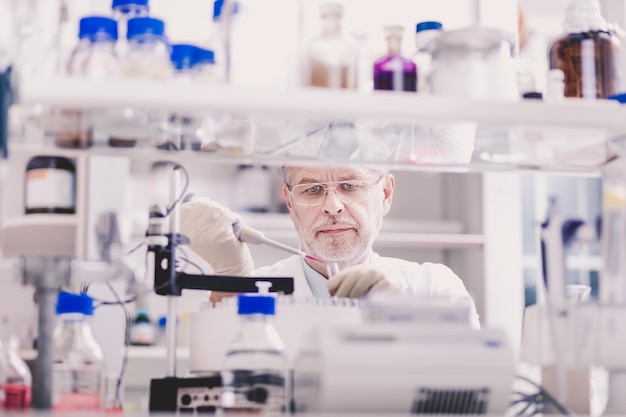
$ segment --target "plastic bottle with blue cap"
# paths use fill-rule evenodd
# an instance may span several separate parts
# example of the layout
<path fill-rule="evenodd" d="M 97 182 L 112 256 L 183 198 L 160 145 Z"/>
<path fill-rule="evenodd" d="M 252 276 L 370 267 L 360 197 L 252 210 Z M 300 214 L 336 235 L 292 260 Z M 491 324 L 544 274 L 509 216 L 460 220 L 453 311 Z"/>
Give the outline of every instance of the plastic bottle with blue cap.
<path fill-rule="evenodd" d="M 286 388 L 287 360 L 284 350 L 284 345 L 273 324 L 276 306 L 275 297 L 269 294 L 270 282 L 260 281 L 256 283 L 259 293 L 239 294 L 238 299 L 238 314 L 240 318 L 240 326 L 234 340 L 227 351 L 222 374 L 223 385 L 222 400 L 222 408 L 228 412 L 280 412 L 286 409 Z"/>
<path fill-rule="evenodd" d="M 417 91 L 427 93 L 428 91 L 428 79 L 431 67 L 432 56 L 428 48 L 429 44 L 439 37 L 443 29 L 443 24 L 437 21 L 424 21 L 417 24 L 416 27 L 415 41 L 416 51 L 412 58 L 417 67 Z"/>
<path fill-rule="evenodd" d="M 95 338 L 87 320 L 93 315 L 93 299 L 85 294 L 76 294 L 61 292 L 58 296 L 56 312 L 59 318 L 59 322 L 53 333 L 53 356 L 52 407 L 54 411 L 93 411 L 101 409 L 101 388 L 104 366 L 102 350 Z"/>

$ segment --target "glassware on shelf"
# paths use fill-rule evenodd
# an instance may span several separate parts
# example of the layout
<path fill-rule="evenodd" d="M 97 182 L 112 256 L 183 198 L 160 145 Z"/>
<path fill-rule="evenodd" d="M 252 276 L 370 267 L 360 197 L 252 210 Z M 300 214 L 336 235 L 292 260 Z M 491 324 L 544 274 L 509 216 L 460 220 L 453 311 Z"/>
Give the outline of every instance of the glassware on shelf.
<path fill-rule="evenodd" d="M 430 92 L 439 95 L 457 96 L 475 98 L 487 98 L 507 100 L 519 100 L 517 89 L 517 70 L 514 55 L 515 36 L 511 33 L 494 28 L 480 27 L 443 31 L 436 39 L 429 43 L 428 49 L 432 54 L 432 67 L 429 79 Z"/>
<path fill-rule="evenodd" d="M 118 33 L 119 41 L 116 46 L 116 52 L 120 58 L 124 58 L 128 51 L 128 41 L 127 43 L 128 21 L 131 19 L 141 17 L 147 17 L 149 14 L 149 0 L 113 0 L 112 3 L 113 18 L 118 22 Z"/>
<path fill-rule="evenodd" d="M 30 408 L 31 397 L 32 377 L 28 366 L 21 358 L 19 354 L 19 342 L 17 336 L 11 336 L 8 343 L 8 347 L 5 353 L 6 363 L 6 377 L 4 385 L 5 398 L 4 405 L 4 410 L 24 410 Z M 2 347 L 0 343 L 0 355 L 2 355 Z"/>
<path fill-rule="evenodd" d="M 564 74 L 564 97 L 597 98 L 604 98 L 620 92 L 620 84 L 619 65 L 620 43 L 617 37 L 610 31 L 609 27 L 600 12 L 600 6 L 597 0 L 574 0 L 567 9 L 564 24 L 565 34 L 552 43 L 549 50 L 549 63 L 550 69 L 561 69 Z"/>
<path fill-rule="evenodd" d="M 417 68 L 417 91 L 427 93 L 429 84 L 428 78 L 429 76 L 432 64 L 432 57 L 431 53 L 428 49 L 428 45 L 442 33 L 443 27 L 441 23 L 437 21 L 426 21 L 416 24 L 415 43 L 416 50 L 412 58 Z"/>
<path fill-rule="evenodd" d="M 79 28 L 79 42 L 73 53 L 67 68 L 67 75 L 85 77 L 93 79 L 103 79 L 117 76 L 119 72 L 119 63 L 114 49 L 117 38 L 117 23 L 114 19 L 98 16 L 81 18 Z M 76 109 L 62 109 L 57 116 L 57 125 L 55 131 L 55 142 L 57 146 L 65 148 L 85 148 L 93 145 L 93 126 L 88 114 L 84 111 Z"/>
<path fill-rule="evenodd" d="M 93 299 L 85 294 L 74 294 L 61 292 L 58 297 L 56 312 L 59 317 L 60 321 L 53 334 L 53 357 L 52 408 L 56 411 L 96 411 L 101 409 L 101 387 L 103 372 L 103 356 L 101 347 L 94 337 L 87 320 L 93 313 Z"/>
<path fill-rule="evenodd" d="M 307 47 L 304 80 L 304 84 L 310 86 L 335 88 L 356 89 L 356 74 L 358 54 L 355 43 L 348 38 L 343 36 L 341 29 L 341 21 L 343 17 L 343 6 L 338 3 L 330 3 L 321 5 L 322 32 L 308 43 Z"/>
<path fill-rule="evenodd" d="M 127 36 L 129 47 L 128 55 L 123 63 L 123 73 L 125 77 L 141 77 L 148 78 L 165 79 L 170 77 L 172 73 L 172 64 L 170 60 L 170 54 L 165 35 L 165 25 L 162 20 L 148 17 L 137 17 L 129 20 Z"/>
<path fill-rule="evenodd" d="M 218 83 L 222 83 L 224 80 L 221 72 L 215 61 L 215 54 L 213 50 L 201 48 L 197 48 L 196 53 L 196 64 L 193 70 L 195 79 L 201 82 Z"/>
<path fill-rule="evenodd" d="M 374 63 L 373 72 L 374 90 L 380 90 L 407 91 L 417 91 L 417 72 L 415 63 L 401 55 L 401 47 L 404 28 L 399 25 L 391 25 L 385 27 L 386 38 L 388 47 L 387 55 L 379 59 Z"/>

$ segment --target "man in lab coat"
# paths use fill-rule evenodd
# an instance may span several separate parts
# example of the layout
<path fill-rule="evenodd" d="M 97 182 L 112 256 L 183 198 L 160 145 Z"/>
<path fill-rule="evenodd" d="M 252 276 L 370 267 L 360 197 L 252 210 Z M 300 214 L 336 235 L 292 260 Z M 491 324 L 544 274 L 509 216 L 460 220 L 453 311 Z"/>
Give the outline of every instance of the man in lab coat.
<path fill-rule="evenodd" d="M 212 265 L 216 274 L 251 276 L 289 276 L 294 278 L 295 294 L 322 297 L 330 296 L 359 298 L 371 291 L 389 290 L 418 295 L 434 295 L 470 298 L 463 282 L 449 268 L 441 264 L 426 263 L 420 264 L 399 259 L 380 256 L 371 249 L 380 230 L 383 218 L 390 210 L 395 184 L 395 176 L 383 170 L 363 168 L 323 167 L 283 167 L 283 196 L 300 239 L 300 249 L 318 260 L 305 259 L 295 254 L 273 265 L 254 269 L 251 256 L 246 245 L 240 242 L 233 233 L 232 224 L 239 222 L 239 215 L 206 198 L 200 198 L 184 204 L 181 209 L 181 232 L 191 239 L 190 247 Z M 331 262 L 337 263 L 340 271 L 328 279 L 327 265 Z M 472 301 L 472 324 L 478 328 L 478 316 Z M 215 300 L 225 294 L 213 294 L 211 299 Z"/>

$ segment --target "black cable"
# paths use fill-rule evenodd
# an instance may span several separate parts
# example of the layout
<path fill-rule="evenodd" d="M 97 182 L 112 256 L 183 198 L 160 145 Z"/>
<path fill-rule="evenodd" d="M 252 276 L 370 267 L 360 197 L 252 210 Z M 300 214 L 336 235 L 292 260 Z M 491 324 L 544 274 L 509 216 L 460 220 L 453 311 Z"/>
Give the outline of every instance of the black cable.
<path fill-rule="evenodd" d="M 204 275 L 204 272 L 202 268 L 197 264 L 184 257 L 180 257 L 181 260 L 194 267 L 199 271 L 201 275 Z"/>
<path fill-rule="evenodd" d="M 145 241 L 143 241 L 138 244 L 138 245 L 134 247 L 126 253 L 126 256 L 131 254 L 138 250 L 139 249 L 146 244 Z"/>
<path fill-rule="evenodd" d="M 179 169 L 184 173 L 185 177 L 185 183 L 181 192 L 179 196 L 166 211 L 166 216 L 170 214 L 173 209 L 180 203 L 186 194 L 189 184 L 190 180 L 189 175 L 187 171 L 182 165 L 178 164 L 177 164 L 173 167 L 174 171 Z"/>

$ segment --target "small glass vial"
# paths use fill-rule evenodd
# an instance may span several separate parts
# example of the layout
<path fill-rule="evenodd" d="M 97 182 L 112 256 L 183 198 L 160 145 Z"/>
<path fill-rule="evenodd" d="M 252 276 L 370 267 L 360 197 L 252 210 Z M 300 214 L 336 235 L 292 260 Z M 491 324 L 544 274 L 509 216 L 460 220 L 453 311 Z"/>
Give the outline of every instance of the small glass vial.
<path fill-rule="evenodd" d="M 396 24 L 385 27 L 386 38 L 388 46 L 388 51 L 387 55 L 377 60 L 374 64 L 373 72 L 374 90 L 413 91 L 417 91 L 417 72 L 415 63 L 408 59 L 401 56 L 401 47 L 404 28 Z"/>
<path fill-rule="evenodd" d="M 429 83 L 428 79 L 432 63 L 432 55 L 428 48 L 429 43 L 438 37 L 439 37 L 443 30 L 443 27 L 441 23 L 437 21 L 425 21 L 417 24 L 416 26 L 415 43 L 416 51 L 413 57 L 413 61 L 416 65 L 417 73 L 417 91 L 421 93 L 429 93 L 428 89 Z"/>
<path fill-rule="evenodd" d="M 238 314 L 240 318 L 240 326 L 234 340 L 227 351 L 222 376 L 223 385 L 222 406 L 224 412 L 283 412 L 286 408 L 286 385 L 287 359 L 284 350 L 284 345 L 273 324 L 276 301 L 269 293 L 270 282 L 256 282 L 260 293 L 242 294 L 238 296 Z"/>
<path fill-rule="evenodd" d="M 54 156 L 38 156 L 33 158 L 28 162 L 26 170 L 25 195 L 24 205 L 26 214 L 42 213 L 65 214 L 74 214 L 76 210 L 76 198 L 75 194 L 76 184 L 76 171 L 74 163 L 69 158 Z"/>
<path fill-rule="evenodd" d="M 56 311 L 60 321 L 53 334 L 52 405 L 53 411 L 98 411 L 102 408 L 101 397 L 103 374 L 103 356 L 101 347 L 94 337 L 87 320 L 93 313 L 93 299 L 85 294 L 73 294 L 61 291 L 58 296 Z"/>
<path fill-rule="evenodd" d="M 549 49 L 549 63 L 550 69 L 560 69 L 564 75 L 564 96 L 591 99 L 604 98 L 620 92 L 619 64 L 620 44 L 618 38 L 609 31 L 607 23 L 600 13 L 600 6 L 597 0 L 574 0 L 567 9 L 564 25 L 566 33 L 554 42 Z"/>
<path fill-rule="evenodd" d="M 310 41 L 307 50 L 304 84 L 310 86 L 349 89 L 356 89 L 358 52 L 355 43 L 344 37 L 341 31 L 341 21 L 343 17 L 343 6 L 338 3 L 329 3 L 321 5 L 322 32 Z"/>

